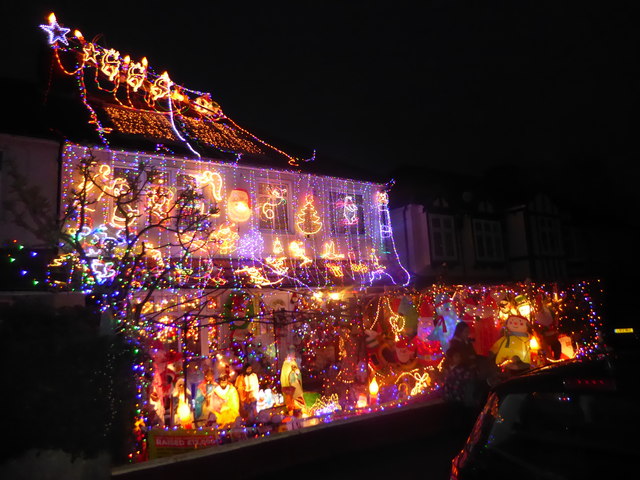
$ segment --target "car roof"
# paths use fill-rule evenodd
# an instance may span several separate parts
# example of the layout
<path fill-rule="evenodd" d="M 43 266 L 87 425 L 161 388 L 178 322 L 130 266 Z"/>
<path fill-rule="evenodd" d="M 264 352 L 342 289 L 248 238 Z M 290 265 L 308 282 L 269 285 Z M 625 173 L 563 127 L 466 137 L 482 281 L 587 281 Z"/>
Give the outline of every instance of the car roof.
<path fill-rule="evenodd" d="M 631 352 L 607 352 L 548 365 L 511 378 L 496 385 L 491 389 L 500 397 L 511 393 L 534 392 L 576 392 L 580 391 L 603 392 L 637 392 L 640 388 L 637 380 L 640 364 L 640 356 L 636 350 Z"/>

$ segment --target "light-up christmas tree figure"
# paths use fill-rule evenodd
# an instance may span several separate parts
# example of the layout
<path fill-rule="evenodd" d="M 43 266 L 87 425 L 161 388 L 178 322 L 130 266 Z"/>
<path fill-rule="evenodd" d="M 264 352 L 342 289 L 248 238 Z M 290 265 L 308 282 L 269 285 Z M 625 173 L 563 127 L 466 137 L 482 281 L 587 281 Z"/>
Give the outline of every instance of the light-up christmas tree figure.
<path fill-rule="evenodd" d="M 315 206 L 314 202 L 314 198 L 312 194 L 307 194 L 303 204 L 297 214 L 296 225 L 300 232 L 306 235 L 312 235 L 318 233 L 322 227 L 322 222 Z"/>

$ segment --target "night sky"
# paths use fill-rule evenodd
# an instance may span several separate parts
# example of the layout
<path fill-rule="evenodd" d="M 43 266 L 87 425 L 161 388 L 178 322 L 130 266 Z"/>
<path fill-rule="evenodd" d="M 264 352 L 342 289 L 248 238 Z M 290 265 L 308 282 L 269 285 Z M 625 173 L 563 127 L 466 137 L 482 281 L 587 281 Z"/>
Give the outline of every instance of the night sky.
<path fill-rule="evenodd" d="M 552 173 L 560 164 L 567 165 L 563 174 L 583 165 L 607 169 L 611 178 L 618 169 L 634 168 L 637 174 L 638 147 L 632 122 L 637 115 L 640 86 L 638 63 L 637 1 L 600 2 L 528 1 L 517 2 L 440 0 L 420 2 L 347 1 L 343 2 L 172 2 L 169 7 L 143 2 L 2 2 L 2 76 L 34 78 L 38 51 L 46 47 L 46 36 L 37 26 L 54 10 L 60 23 L 102 44 L 136 60 L 146 55 L 154 72 L 168 71 L 173 81 L 192 89 L 211 92 L 227 115 L 256 135 L 294 153 L 309 157 L 316 149 L 318 162 L 341 162 L 389 175 L 397 165 L 422 165 L 439 169 L 477 172 L 496 165 L 511 164 L 535 165 Z M 632 188 L 637 179 L 621 174 L 620 188 Z"/>

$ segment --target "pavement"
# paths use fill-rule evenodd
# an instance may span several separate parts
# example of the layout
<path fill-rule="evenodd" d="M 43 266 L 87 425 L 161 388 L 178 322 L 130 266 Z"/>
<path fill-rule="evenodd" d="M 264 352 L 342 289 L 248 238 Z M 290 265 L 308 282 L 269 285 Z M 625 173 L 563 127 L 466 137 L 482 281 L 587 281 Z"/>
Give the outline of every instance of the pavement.
<path fill-rule="evenodd" d="M 410 404 L 292 430 L 276 433 L 269 436 L 201 449 L 178 455 L 113 468 L 110 476 L 114 480 L 205 478 L 221 475 L 236 479 L 265 479 L 293 475 L 308 478 L 364 478 L 373 479 L 400 476 L 404 478 L 429 478 L 435 480 L 447 480 L 451 459 L 462 446 L 471 427 L 472 417 L 461 412 L 437 396 L 432 396 Z"/>

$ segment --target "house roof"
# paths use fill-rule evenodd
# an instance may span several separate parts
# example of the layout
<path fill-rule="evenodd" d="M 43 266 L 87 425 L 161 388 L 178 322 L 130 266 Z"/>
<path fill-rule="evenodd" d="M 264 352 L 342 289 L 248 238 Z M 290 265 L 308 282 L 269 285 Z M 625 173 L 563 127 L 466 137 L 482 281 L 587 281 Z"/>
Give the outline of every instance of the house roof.
<path fill-rule="evenodd" d="M 314 153 L 310 150 L 287 151 L 257 136 L 226 116 L 221 107 L 209 93 L 194 90 L 173 82 L 167 72 L 156 73 L 146 59 L 135 60 L 114 50 L 86 40 L 80 33 L 72 35 L 53 18 L 49 18 L 49 25 L 40 26 L 49 34 L 51 62 L 54 66 L 47 83 L 46 107 L 50 129 L 60 137 L 71 141 L 153 153 L 158 152 L 197 158 L 212 158 L 274 168 L 305 169 Z"/>

